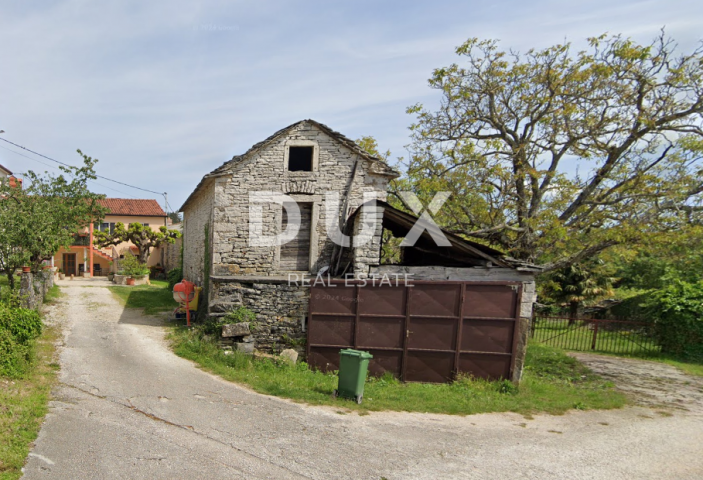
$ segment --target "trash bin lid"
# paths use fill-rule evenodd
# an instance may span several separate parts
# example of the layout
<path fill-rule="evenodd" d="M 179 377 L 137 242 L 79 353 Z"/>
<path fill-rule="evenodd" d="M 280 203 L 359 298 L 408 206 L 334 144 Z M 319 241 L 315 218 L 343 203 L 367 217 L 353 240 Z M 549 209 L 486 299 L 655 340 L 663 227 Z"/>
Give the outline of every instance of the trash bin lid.
<path fill-rule="evenodd" d="M 369 359 L 373 358 L 373 355 L 367 352 L 353 349 L 343 349 L 341 350 L 340 351 L 340 355 L 355 356 L 359 357 L 362 359 Z"/>

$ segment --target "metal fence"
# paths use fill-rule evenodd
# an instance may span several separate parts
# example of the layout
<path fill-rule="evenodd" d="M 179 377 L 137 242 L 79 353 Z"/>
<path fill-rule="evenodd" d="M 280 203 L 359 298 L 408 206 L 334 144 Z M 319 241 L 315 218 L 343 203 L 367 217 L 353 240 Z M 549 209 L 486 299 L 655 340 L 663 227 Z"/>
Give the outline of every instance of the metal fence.
<path fill-rule="evenodd" d="M 532 320 L 530 336 L 533 341 L 568 350 L 583 351 L 592 351 L 606 353 L 647 356 L 659 353 L 661 349 L 654 339 L 654 323 L 637 321 L 621 320 L 589 319 L 572 319 L 565 317 L 556 317 L 536 315 Z"/>

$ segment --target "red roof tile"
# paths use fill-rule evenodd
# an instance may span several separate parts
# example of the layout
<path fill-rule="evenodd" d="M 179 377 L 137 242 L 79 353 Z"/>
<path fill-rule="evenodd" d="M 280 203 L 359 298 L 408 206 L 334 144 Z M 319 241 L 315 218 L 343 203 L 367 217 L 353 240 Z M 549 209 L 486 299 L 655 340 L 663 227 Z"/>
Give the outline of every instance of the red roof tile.
<path fill-rule="evenodd" d="M 150 199 L 129 199 L 107 198 L 98 201 L 102 206 L 109 209 L 109 214 L 115 215 L 138 216 L 152 216 L 165 217 L 167 216 L 156 200 Z"/>

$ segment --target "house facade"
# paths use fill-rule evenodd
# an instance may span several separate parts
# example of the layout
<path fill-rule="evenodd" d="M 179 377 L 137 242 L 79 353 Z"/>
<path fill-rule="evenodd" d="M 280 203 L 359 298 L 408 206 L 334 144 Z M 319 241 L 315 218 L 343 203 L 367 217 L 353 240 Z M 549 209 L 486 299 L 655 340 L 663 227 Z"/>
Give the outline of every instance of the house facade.
<path fill-rule="evenodd" d="M 289 274 L 314 274 L 331 265 L 339 250 L 331 239 L 330 227 L 335 229 L 368 198 L 386 199 L 388 184 L 398 174 L 383 162 L 364 151 L 348 138 L 313 120 L 304 120 L 284 128 L 205 176 L 183 205 L 183 278 L 205 287 L 207 293 L 205 314 L 210 317 L 223 316 L 238 305 L 245 305 L 260 316 L 257 338 L 259 346 L 271 346 L 284 336 L 298 338 L 302 337 L 307 305 L 307 291 L 288 284 Z M 282 204 L 263 200 L 259 205 L 258 197 L 263 191 L 286 195 L 282 203 L 295 202 L 300 214 L 300 228 L 294 239 L 284 245 L 264 245 L 253 241 L 259 236 L 273 236 L 286 230 L 288 212 Z M 365 249 L 358 249 L 358 258 L 365 256 L 366 262 L 358 261 L 357 270 L 363 270 L 363 264 L 373 263 L 380 251 L 380 229 Z M 327 193 L 337 194 L 336 200 Z"/>
<path fill-rule="evenodd" d="M 128 251 L 135 253 L 139 251 L 131 242 L 123 242 L 116 246 L 100 249 L 93 245 L 93 234 L 95 230 L 104 231 L 113 231 L 117 223 L 123 222 L 126 226 L 130 223 L 138 222 L 157 232 L 161 226 L 167 225 L 167 216 L 156 200 L 150 199 L 129 199 L 107 198 L 98 201 L 101 205 L 110 211 L 99 224 L 92 225 L 76 236 L 73 244 L 68 248 L 62 248 L 54 255 L 53 264 L 58 267 L 67 275 L 81 275 L 85 272 L 95 276 L 107 275 L 110 271 L 117 271 L 120 257 Z M 162 249 L 158 248 L 152 251 L 147 264 L 151 267 L 164 264 Z"/>

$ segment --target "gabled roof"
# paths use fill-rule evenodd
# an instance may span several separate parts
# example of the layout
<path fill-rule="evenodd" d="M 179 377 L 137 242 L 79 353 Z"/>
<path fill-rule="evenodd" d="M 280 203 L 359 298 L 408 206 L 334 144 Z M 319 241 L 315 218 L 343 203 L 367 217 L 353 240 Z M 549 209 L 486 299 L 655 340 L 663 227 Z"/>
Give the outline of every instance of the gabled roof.
<path fill-rule="evenodd" d="M 301 124 L 308 123 L 314 126 L 350 150 L 364 159 L 373 162 L 375 167 L 374 173 L 395 178 L 399 176 L 399 174 L 379 158 L 368 153 L 352 140 L 340 133 L 323 124 L 311 119 L 305 119 L 292 124 L 276 132 L 266 139 L 253 145 L 244 154 L 236 155 L 211 172 L 205 175 L 178 211 L 183 211 L 186 206 L 194 195 L 203 185 L 208 179 L 225 174 L 229 167 L 241 161 L 250 155 L 260 150 L 288 132 Z"/>
<path fill-rule="evenodd" d="M 8 175 L 12 175 L 13 173 L 8 169 L 2 165 L 0 163 L 0 170 L 5 172 Z"/>
<path fill-rule="evenodd" d="M 106 198 L 96 201 L 102 206 L 110 210 L 108 215 L 141 216 L 148 216 L 165 217 L 167 216 L 156 200 L 150 199 L 132 199 Z"/>

